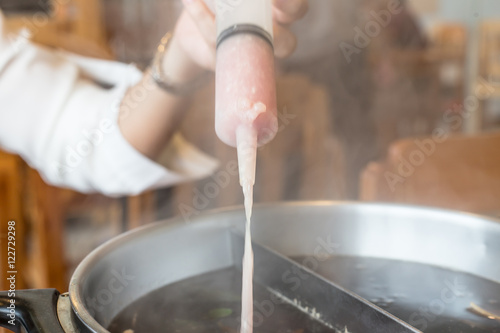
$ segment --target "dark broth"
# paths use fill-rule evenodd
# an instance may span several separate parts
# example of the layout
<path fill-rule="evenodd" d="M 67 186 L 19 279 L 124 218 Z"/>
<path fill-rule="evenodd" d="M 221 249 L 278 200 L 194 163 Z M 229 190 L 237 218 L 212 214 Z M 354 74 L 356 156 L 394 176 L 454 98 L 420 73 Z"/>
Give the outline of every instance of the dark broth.
<path fill-rule="evenodd" d="M 134 333 L 177 332 L 190 333 L 239 332 L 241 304 L 241 273 L 235 269 L 230 268 L 187 279 L 156 290 L 139 299 L 127 307 L 113 320 L 108 329 L 111 333 L 122 333 L 130 329 Z M 269 291 L 255 283 L 254 285 L 254 333 L 297 333 L 336 332 L 289 304 L 282 302 Z"/>
<path fill-rule="evenodd" d="M 312 267 L 317 273 L 372 302 L 425 333 L 500 333 L 500 321 L 491 319 L 475 314 L 468 310 L 472 302 L 493 313 L 500 314 L 500 284 L 474 275 L 434 266 L 402 261 L 382 259 L 344 256 L 335 256 L 325 261 L 319 262 L 317 267 Z M 306 264 L 305 258 L 293 258 L 297 262 Z"/>

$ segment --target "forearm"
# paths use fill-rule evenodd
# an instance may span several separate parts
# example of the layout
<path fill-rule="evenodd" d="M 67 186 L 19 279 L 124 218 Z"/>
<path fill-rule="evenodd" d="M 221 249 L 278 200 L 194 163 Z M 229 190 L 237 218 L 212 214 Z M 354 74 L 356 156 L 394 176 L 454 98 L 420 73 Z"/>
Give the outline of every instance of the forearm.
<path fill-rule="evenodd" d="M 152 159 L 156 159 L 179 126 L 189 105 L 189 96 L 182 96 L 167 92 L 158 86 L 150 73 L 146 72 L 142 80 L 127 92 L 120 106 L 119 126 L 122 134 L 128 142 L 142 154 Z M 163 71 L 168 74 L 169 81 L 181 85 L 192 81 L 205 71 L 198 66 L 186 55 L 174 36 L 169 44 L 163 60 Z"/>

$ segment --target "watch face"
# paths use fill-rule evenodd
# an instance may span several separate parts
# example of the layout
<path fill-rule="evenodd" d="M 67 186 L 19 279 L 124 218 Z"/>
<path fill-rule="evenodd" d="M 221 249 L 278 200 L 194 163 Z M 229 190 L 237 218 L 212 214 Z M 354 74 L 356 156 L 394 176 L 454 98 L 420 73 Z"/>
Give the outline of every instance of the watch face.
<path fill-rule="evenodd" d="M 9 14 L 15 13 L 18 14 L 39 12 L 43 12 L 48 13 L 50 10 L 50 0 L 0 0 L 0 8 L 4 13 Z"/>

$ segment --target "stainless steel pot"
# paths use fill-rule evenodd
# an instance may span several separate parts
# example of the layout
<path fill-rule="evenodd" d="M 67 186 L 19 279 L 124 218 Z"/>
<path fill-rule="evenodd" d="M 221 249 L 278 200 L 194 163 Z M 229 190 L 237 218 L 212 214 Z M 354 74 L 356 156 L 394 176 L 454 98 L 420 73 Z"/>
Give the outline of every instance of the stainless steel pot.
<path fill-rule="evenodd" d="M 255 207 L 253 221 L 253 236 L 255 241 L 289 257 L 315 257 L 320 246 L 322 252 L 334 255 L 391 259 L 425 264 L 469 273 L 500 284 L 500 223 L 494 219 L 464 213 L 417 207 L 380 204 L 320 202 L 301 202 L 261 205 Z M 26 309 L 19 309 L 18 318 L 25 317 L 25 323 L 16 323 L 27 326 L 29 332 L 55 332 L 54 327 L 60 325 L 60 332 L 108 332 L 106 328 L 117 314 L 137 299 L 163 286 L 194 276 L 234 265 L 231 248 L 229 230 L 236 228 L 243 231 L 244 214 L 241 208 L 233 208 L 204 213 L 187 221 L 179 217 L 126 233 L 106 243 L 94 251 L 81 262 L 70 281 L 69 293 L 58 297 L 56 291 L 44 291 L 45 302 L 36 305 L 44 307 L 42 311 L 37 312 L 36 306 L 27 306 L 36 315 L 29 315 Z M 3 294 L 2 303 L 2 325 L 9 328 L 5 321 L 7 299 Z M 20 294 L 23 298 L 28 295 L 27 303 L 41 297 L 31 291 Z M 47 318 L 51 306 L 57 309 L 57 318 Z M 35 328 L 37 324 L 45 327 L 50 320 L 53 328 Z M 42 321 L 37 315 L 46 314 Z"/>

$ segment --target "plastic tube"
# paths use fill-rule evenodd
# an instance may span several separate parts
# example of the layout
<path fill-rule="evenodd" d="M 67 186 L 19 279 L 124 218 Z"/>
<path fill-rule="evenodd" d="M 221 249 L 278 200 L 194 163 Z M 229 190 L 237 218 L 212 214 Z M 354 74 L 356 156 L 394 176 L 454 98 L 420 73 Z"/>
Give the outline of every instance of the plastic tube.
<path fill-rule="evenodd" d="M 243 147 L 261 146 L 274 138 L 278 129 L 272 25 L 272 11 L 271 0 L 217 0 L 216 5 L 217 29 L 216 98 L 216 108 L 215 127 L 218 137 L 227 144 L 234 147 Z M 244 166 L 249 163 L 239 159 L 240 171 L 240 181 L 242 186 L 253 185 L 255 176 L 249 171 L 255 168 L 251 166 Z"/>

